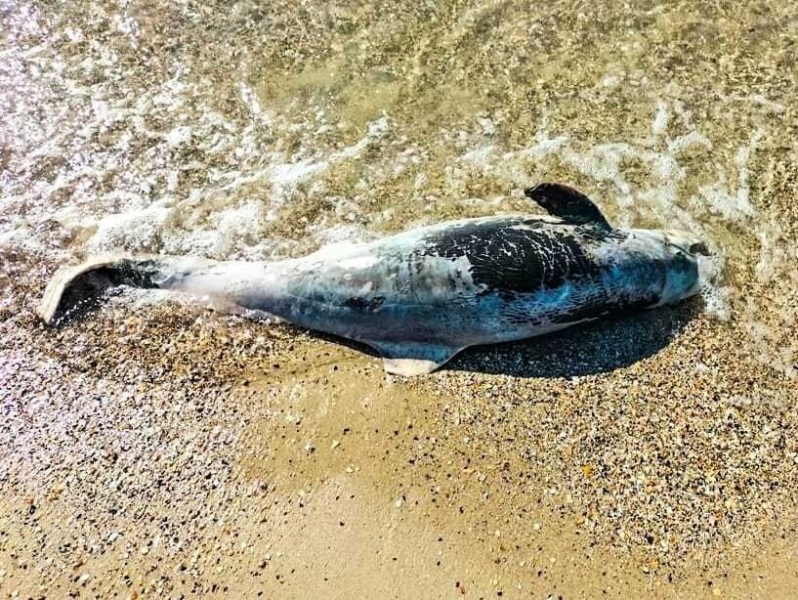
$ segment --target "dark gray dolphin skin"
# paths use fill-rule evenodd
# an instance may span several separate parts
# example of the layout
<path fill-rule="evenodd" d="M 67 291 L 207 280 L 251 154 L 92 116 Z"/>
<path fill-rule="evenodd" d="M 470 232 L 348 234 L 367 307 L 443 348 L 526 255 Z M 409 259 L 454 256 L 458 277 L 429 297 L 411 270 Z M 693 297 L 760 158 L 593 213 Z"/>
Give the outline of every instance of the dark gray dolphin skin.
<path fill-rule="evenodd" d="M 110 287 L 121 285 L 174 290 L 221 301 L 238 309 L 276 316 L 303 327 L 366 343 L 380 353 L 390 374 L 413 375 L 431 372 L 468 346 L 503 342 L 536 336 L 615 313 L 672 304 L 697 293 L 699 287 L 698 254 L 706 254 L 706 247 L 687 232 L 612 228 L 593 202 L 572 188 L 557 184 L 542 184 L 524 193 L 549 212 L 549 216 L 509 215 L 453 221 L 409 231 L 369 243 L 329 247 L 302 258 L 273 262 L 212 261 L 169 257 L 137 258 L 102 257 L 58 271 L 48 286 L 38 312 L 46 323 L 54 323 L 71 305 L 90 299 Z"/>

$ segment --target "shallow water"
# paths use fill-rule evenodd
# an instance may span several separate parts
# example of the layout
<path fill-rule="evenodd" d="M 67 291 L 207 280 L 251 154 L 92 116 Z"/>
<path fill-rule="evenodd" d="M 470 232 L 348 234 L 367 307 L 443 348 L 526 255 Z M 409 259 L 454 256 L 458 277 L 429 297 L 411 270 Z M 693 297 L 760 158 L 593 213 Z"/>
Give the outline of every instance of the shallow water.
<path fill-rule="evenodd" d="M 783 69 L 793 50 L 764 43 L 758 30 L 779 17 L 755 6 L 714 8 L 722 18 L 688 61 L 678 49 L 692 40 L 699 15 L 688 5 L 656 6 L 628 15 L 619 3 L 578 11 L 566 1 L 535 8 L 507 2 L 393 3 L 343 5 L 239 2 L 212 8 L 200 4 L 81 2 L 55 8 L 43 3 L 5 1 L 2 8 L 4 36 L 0 67 L 2 155 L 0 245 L 62 263 L 90 253 L 115 251 L 202 255 L 217 258 L 266 258 L 301 254 L 329 242 L 356 240 L 448 218 L 516 210 L 535 211 L 520 194 L 522 187 L 544 180 L 572 182 L 593 197 L 616 225 L 688 229 L 705 237 L 718 256 L 705 292 L 707 310 L 747 328 L 757 353 L 783 372 L 795 375 L 796 341 L 778 331 L 794 326 L 796 315 L 795 222 L 781 211 L 792 188 L 794 144 L 786 130 L 792 69 Z M 739 48 L 718 62 L 713 49 Z M 762 297 L 767 296 L 769 318 L 760 319 Z"/>
<path fill-rule="evenodd" d="M 797 458 L 794 392 L 798 355 L 798 146 L 795 141 L 798 118 L 798 18 L 790 3 L 616 2 L 474 0 L 355 2 L 40 1 L 0 0 L 0 328 L 0 410 L 8 420 L 0 430 L 2 519 L 26 557 L 51 553 L 60 536 L 83 539 L 98 570 L 149 568 L 143 556 L 164 553 L 163 571 L 190 561 L 189 592 L 216 590 L 217 548 L 229 528 L 258 547 L 228 554 L 226 582 L 238 581 L 246 593 L 262 556 L 280 546 L 300 574 L 291 581 L 297 596 L 311 576 L 321 595 L 331 595 L 317 556 L 332 564 L 342 590 L 368 594 L 368 578 L 356 579 L 335 540 L 349 540 L 358 569 L 393 568 L 381 596 L 402 594 L 389 586 L 408 580 L 405 568 L 447 587 L 494 595 L 493 572 L 539 592 L 604 590 L 607 563 L 616 594 L 671 582 L 664 565 L 689 565 L 695 594 L 708 590 L 702 559 L 717 566 L 716 584 L 735 550 L 759 556 L 758 535 L 794 540 Z M 546 342 L 474 350 L 434 377 L 406 383 L 385 378 L 376 360 L 294 331 L 211 318 L 144 292 L 114 299 L 105 313 L 59 330 L 43 330 L 31 313 L 52 270 L 95 253 L 116 251 L 259 259 L 298 256 L 330 243 L 358 241 L 451 218 L 537 210 L 520 191 L 540 181 L 568 182 L 593 197 L 614 225 L 692 230 L 712 247 L 702 302 L 571 333 Z M 49 510 L 48 538 L 30 526 L 28 495 Z M 42 568 L 42 582 L 55 573 L 74 588 L 77 565 L 56 562 Z M 745 565 L 733 573 L 746 597 L 758 571 Z M 442 576 L 438 534 L 454 541 Z M 658 584 L 648 579 L 652 556 L 664 566 Z M 784 564 L 762 552 L 765 573 Z M 608 546 L 634 550 L 619 562 Z M 137 510 L 153 518 L 139 527 Z M 20 567 L 17 581 L 34 581 Z M 122 459 L 106 462 L 110 447 Z M 129 310 L 139 300 L 150 310 Z"/>

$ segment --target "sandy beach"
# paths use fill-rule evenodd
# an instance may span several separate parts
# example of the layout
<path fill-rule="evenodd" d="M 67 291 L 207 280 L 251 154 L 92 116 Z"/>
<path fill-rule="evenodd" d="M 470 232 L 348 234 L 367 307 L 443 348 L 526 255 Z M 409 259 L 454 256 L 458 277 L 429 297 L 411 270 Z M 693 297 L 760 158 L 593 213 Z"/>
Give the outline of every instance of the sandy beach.
<path fill-rule="evenodd" d="M 564 0 L 545 4 L 488 1 L 419 3 L 237 2 L 225 5 L 80 1 L 64 6 L 14 1 L 0 3 L 0 589 L 3 597 L 520 598 L 524 597 L 789 598 L 798 584 L 798 373 L 798 188 L 796 18 L 790 3 L 603 3 L 595 8 Z M 538 210 L 519 191 L 540 180 L 567 181 L 588 193 L 618 226 L 685 228 L 707 239 L 717 258 L 702 295 L 688 303 L 604 321 L 536 340 L 467 350 L 439 373 L 410 379 L 386 375 L 374 353 L 283 324 L 229 316 L 159 292 L 120 291 L 93 312 L 55 328 L 44 327 L 33 312 L 55 269 L 102 252 L 152 253 L 260 260 L 300 255 L 330 243 L 357 241 L 455 217 Z"/>

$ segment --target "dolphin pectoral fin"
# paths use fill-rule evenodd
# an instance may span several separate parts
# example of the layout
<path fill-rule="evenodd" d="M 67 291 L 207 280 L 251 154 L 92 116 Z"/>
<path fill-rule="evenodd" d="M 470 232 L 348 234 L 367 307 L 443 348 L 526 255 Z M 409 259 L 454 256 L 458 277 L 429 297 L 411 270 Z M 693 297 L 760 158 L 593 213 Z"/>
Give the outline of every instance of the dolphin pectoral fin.
<path fill-rule="evenodd" d="M 576 225 L 584 225 L 589 224 L 608 231 L 612 229 L 596 204 L 585 195 L 573 188 L 565 185 L 553 183 L 542 183 L 535 187 L 526 189 L 523 194 L 534 201 L 552 215 L 561 218 L 564 222 Z"/>
<path fill-rule="evenodd" d="M 408 377 L 431 373 L 440 367 L 443 363 L 438 363 L 434 361 L 415 359 L 400 359 L 384 358 L 384 366 L 386 373 Z"/>
<path fill-rule="evenodd" d="M 458 347 L 424 344 L 390 344 L 366 342 L 377 350 L 383 358 L 386 372 L 397 375 L 408 376 L 413 376 L 430 373 L 441 367 L 464 348 Z"/>

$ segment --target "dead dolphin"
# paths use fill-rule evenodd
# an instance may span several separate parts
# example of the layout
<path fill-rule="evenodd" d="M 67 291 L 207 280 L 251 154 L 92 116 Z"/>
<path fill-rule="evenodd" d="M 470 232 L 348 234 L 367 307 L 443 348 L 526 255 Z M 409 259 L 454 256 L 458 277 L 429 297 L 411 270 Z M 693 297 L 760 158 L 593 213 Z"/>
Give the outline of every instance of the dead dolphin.
<path fill-rule="evenodd" d="M 706 252 L 705 246 L 690 234 L 672 231 L 612 228 L 591 199 L 571 188 L 557 184 L 542 184 L 524 193 L 549 212 L 549 216 L 509 215 L 453 221 L 417 229 L 368 243 L 323 249 L 305 257 L 274 262 L 212 261 L 183 258 L 99 258 L 58 271 L 48 286 L 38 312 L 47 324 L 75 303 L 94 298 L 107 288 L 120 285 L 177 290 L 199 296 L 219 299 L 241 309 L 268 313 L 303 327 L 362 342 L 378 350 L 389 373 L 413 375 L 434 371 L 466 347 L 529 338 L 610 314 L 674 303 L 697 293 L 699 288 L 698 255 Z"/>

